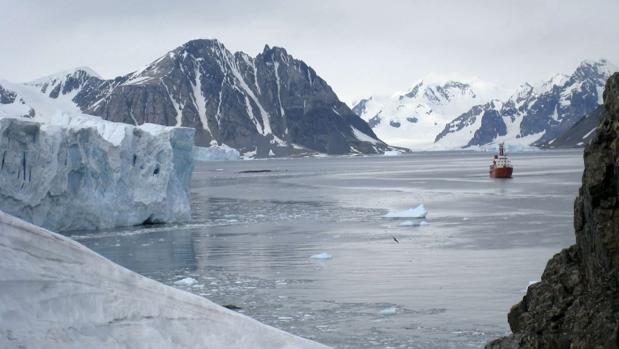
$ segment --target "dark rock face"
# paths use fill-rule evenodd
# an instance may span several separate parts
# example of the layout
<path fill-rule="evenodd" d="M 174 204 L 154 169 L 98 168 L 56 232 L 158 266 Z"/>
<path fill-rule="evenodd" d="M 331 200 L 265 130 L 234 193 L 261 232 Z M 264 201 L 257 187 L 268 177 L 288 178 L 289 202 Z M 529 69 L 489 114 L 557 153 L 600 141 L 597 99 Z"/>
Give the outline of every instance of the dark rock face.
<path fill-rule="evenodd" d="M 16 97 L 16 93 L 7 89 L 0 85 L 0 104 L 10 104 L 14 102 Z"/>
<path fill-rule="evenodd" d="M 591 141 L 595 135 L 595 131 L 599 123 L 604 106 L 600 106 L 592 112 L 584 116 L 571 127 L 556 138 L 542 145 L 543 148 L 568 148 L 583 147 Z"/>
<path fill-rule="evenodd" d="M 302 61 L 293 58 L 283 48 L 266 46 L 262 52 L 253 58 L 242 52 L 231 53 L 218 40 L 193 40 L 171 51 L 142 70 L 111 80 L 82 75 L 70 76 L 61 83 L 41 85 L 41 91 L 53 97 L 79 90 L 72 99 L 85 113 L 101 116 L 107 120 L 132 124 L 152 123 L 196 128 L 196 145 L 209 145 L 212 140 L 226 144 L 243 152 L 255 152 L 257 157 L 288 155 L 303 152 L 321 152 L 333 154 L 359 153 L 379 153 L 388 148 L 372 131 L 368 124 L 341 102 L 326 82 L 318 76 L 314 70 Z"/>
<path fill-rule="evenodd" d="M 481 123 L 481 127 L 474 133 L 473 137 L 466 146 L 481 145 L 489 143 L 493 141 L 497 136 L 501 136 L 505 135 L 507 131 L 505 123 L 502 118 L 500 114 L 494 110 L 490 109 L 483 113 Z"/>
<path fill-rule="evenodd" d="M 619 348 L 619 342 L 619 142 L 618 138 L 619 124 L 619 73 L 615 73 L 608 81 L 604 93 L 604 108 L 595 136 L 586 147 L 584 155 L 585 167 L 579 195 L 575 201 L 574 222 L 576 244 L 554 256 L 548 263 L 540 282 L 530 286 L 521 302 L 511 308 L 508 319 L 513 335 L 490 342 L 486 347 L 490 349 L 511 348 Z"/>
<path fill-rule="evenodd" d="M 437 135 L 435 139 L 435 143 L 439 141 L 444 137 L 451 133 L 457 132 L 471 125 L 475 124 L 477 118 L 484 116 L 485 112 L 489 110 L 493 110 L 495 104 L 491 103 L 488 103 L 484 105 L 475 106 L 468 111 L 452 121 L 446 125 L 444 129 Z"/>

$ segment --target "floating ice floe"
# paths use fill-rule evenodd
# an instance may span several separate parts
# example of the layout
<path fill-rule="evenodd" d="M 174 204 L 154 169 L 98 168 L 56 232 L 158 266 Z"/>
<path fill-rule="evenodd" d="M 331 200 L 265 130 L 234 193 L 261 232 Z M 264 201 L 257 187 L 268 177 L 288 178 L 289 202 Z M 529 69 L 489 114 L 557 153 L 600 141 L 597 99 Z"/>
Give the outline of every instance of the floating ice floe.
<path fill-rule="evenodd" d="M 398 310 L 397 307 L 388 307 L 390 308 L 386 308 L 380 311 L 379 314 L 384 315 L 393 315 L 397 314 Z"/>
<path fill-rule="evenodd" d="M 328 253 L 324 252 L 321 253 L 310 256 L 312 257 L 309 258 L 313 259 L 317 259 L 324 260 L 331 259 L 332 257 L 332 255 Z"/>
<path fill-rule="evenodd" d="M 427 211 L 423 204 L 421 204 L 416 207 L 405 210 L 399 211 L 394 211 L 390 212 L 383 216 L 385 218 L 425 218 L 427 214 Z"/>
<path fill-rule="evenodd" d="M 205 147 L 193 146 L 193 159 L 197 161 L 211 161 L 234 160 L 240 160 L 241 157 L 239 151 L 224 144 L 218 145 L 216 141 L 212 141 L 210 147 Z"/>
<path fill-rule="evenodd" d="M 175 285 L 182 286 L 191 286 L 197 283 L 197 280 L 193 278 L 189 277 L 179 280 L 174 282 Z"/>
<path fill-rule="evenodd" d="M 400 156 L 402 153 L 400 151 L 394 150 L 388 150 L 383 153 L 384 156 Z"/>

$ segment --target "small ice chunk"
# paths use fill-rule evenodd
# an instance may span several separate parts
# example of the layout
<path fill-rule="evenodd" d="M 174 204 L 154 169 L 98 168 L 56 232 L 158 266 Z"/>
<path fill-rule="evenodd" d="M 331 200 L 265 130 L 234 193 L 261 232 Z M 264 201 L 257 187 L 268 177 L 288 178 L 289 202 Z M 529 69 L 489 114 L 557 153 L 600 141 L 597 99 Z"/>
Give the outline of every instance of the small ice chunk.
<path fill-rule="evenodd" d="M 467 221 L 471 218 L 465 217 L 463 217 L 462 219 L 463 221 Z"/>
<path fill-rule="evenodd" d="M 174 282 L 175 285 L 182 286 L 191 286 L 197 283 L 197 280 L 193 278 L 189 277 L 187 277 L 180 280 Z"/>
<path fill-rule="evenodd" d="M 384 309 L 379 312 L 382 315 L 393 315 L 397 314 L 398 310 L 397 307 L 389 307 Z"/>
<path fill-rule="evenodd" d="M 313 259 L 317 259 L 324 260 L 331 259 L 332 257 L 333 256 L 328 253 L 324 252 L 321 253 L 310 256 L 312 257 L 309 258 Z"/>
<path fill-rule="evenodd" d="M 418 224 L 421 226 L 427 225 L 431 224 L 429 223 L 428 222 L 424 220 L 425 221 L 422 221 Z"/>
<path fill-rule="evenodd" d="M 401 154 L 401 152 L 396 150 L 388 150 L 383 153 L 384 156 L 400 156 Z"/>
<path fill-rule="evenodd" d="M 416 207 L 401 211 L 394 211 L 390 212 L 383 216 L 385 218 L 425 218 L 427 214 L 427 211 L 423 204 L 421 204 Z"/>

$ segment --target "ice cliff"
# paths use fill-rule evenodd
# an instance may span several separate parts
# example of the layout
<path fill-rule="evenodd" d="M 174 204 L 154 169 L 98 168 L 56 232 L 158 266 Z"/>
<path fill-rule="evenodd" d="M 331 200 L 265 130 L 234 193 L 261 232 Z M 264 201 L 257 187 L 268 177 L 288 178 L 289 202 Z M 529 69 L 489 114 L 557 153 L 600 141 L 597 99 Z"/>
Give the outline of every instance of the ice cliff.
<path fill-rule="evenodd" d="M 224 144 L 220 145 L 217 144 L 216 141 L 212 141 L 210 147 L 205 147 L 195 146 L 193 150 L 193 159 L 197 161 L 210 161 L 233 160 L 240 160 L 240 155 L 239 151 Z"/>
<path fill-rule="evenodd" d="M 200 348 L 215 349 L 266 348 L 270 349 L 299 348 L 327 348 L 321 345 L 268 326 L 217 305 L 204 298 L 162 284 L 139 275 L 113 263 L 73 240 L 32 225 L 0 211 L 0 310 L 0 348 L 81 348 Z"/>
<path fill-rule="evenodd" d="M 584 156 L 585 168 L 579 193 L 574 205 L 574 227 L 577 243 L 555 255 L 548 263 L 539 283 L 530 285 L 522 301 L 513 306 L 508 316 L 508 321 L 513 334 L 490 343 L 485 347 L 489 349 L 534 348 L 619 348 L 619 125 L 619 73 L 614 73 L 607 82 L 604 93 L 604 108 L 594 137 L 585 149 Z"/>
<path fill-rule="evenodd" d="M 18 117 L 0 118 L 0 209 L 40 226 L 55 230 L 95 229 L 148 223 L 184 221 L 190 219 L 190 185 L 192 166 L 193 129 L 166 127 L 146 123 L 138 127 L 104 121 L 97 117 L 58 113 L 42 121 Z"/>

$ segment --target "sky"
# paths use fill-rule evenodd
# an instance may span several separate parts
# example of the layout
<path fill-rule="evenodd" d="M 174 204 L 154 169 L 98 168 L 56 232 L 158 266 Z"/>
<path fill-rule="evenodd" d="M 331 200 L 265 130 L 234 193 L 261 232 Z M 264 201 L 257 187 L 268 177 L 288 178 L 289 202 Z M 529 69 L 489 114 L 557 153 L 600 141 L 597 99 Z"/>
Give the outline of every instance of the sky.
<path fill-rule="evenodd" d="M 306 0 L 302 1 L 262 0 L 176 0 L 0 0 L 0 78 L 15 82 L 29 81 L 45 75 L 79 66 L 88 66 L 107 79 L 137 70 L 183 43 L 196 38 L 217 38 L 231 51 L 245 51 L 253 56 L 262 51 L 265 44 L 283 47 L 292 55 L 310 65 L 327 81 L 342 100 L 348 102 L 374 94 L 390 95 L 407 89 L 425 75 L 476 78 L 507 88 L 515 87 L 526 81 L 536 82 L 558 73 L 570 73 L 582 60 L 605 58 L 619 66 L 619 35 L 619 0 L 477 0 L 382 0 Z"/>

